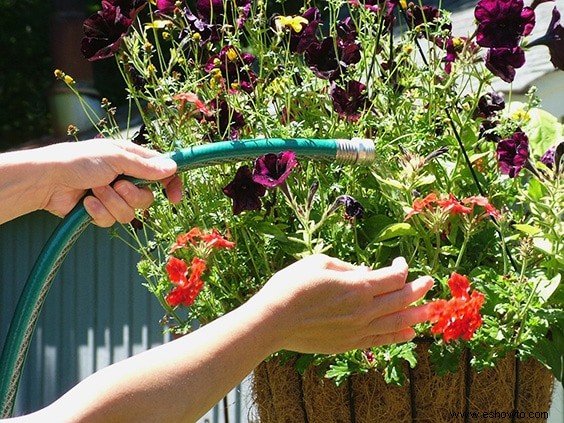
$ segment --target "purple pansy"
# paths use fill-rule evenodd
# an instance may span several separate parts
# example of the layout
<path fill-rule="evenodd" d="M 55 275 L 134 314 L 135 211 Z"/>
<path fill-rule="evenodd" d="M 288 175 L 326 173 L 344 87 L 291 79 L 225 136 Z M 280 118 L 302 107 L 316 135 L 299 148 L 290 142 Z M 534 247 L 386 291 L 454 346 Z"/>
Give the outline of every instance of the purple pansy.
<path fill-rule="evenodd" d="M 256 159 L 252 177 L 253 181 L 269 188 L 276 187 L 284 183 L 294 167 L 298 164 L 293 151 L 285 151 L 277 154 L 271 153 L 263 155 Z"/>
<path fill-rule="evenodd" d="M 345 118 L 350 122 L 356 122 L 360 117 L 362 113 L 368 106 L 369 102 L 366 96 L 366 85 L 354 80 L 352 80 L 347 83 L 346 88 L 342 88 L 333 83 L 329 93 L 331 97 L 334 109 L 341 117 Z"/>
<path fill-rule="evenodd" d="M 552 12 L 552 18 L 545 35 L 529 43 L 528 47 L 532 47 L 538 45 L 544 45 L 548 47 L 552 64 L 557 68 L 564 71 L 564 28 L 560 23 L 560 13 L 555 6 Z"/>
<path fill-rule="evenodd" d="M 492 48 L 488 50 L 485 59 L 485 65 L 488 70 L 506 82 L 510 83 L 514 80 L 516 72 L 515 69 L 522 67 L 525 62 L 525 55 L 523 50 L 519 47 L 515 47 L 511 48 Z"/>
<path fill-rule="evenodd" d="M 529 7 L 523 7 L 523 0 L 480 0 L 477 4 L 475 10 L 474 15 L 478 23 L 476 38 L 477 44 L 483 47 L 502 48 L 513 48 L 518 46 L 520 41 L 521 37 L 530 34 L 535 24 L 535 17 L 534 10 Z"/>
<path fill-rule="evenodd" d="M 260 210 L 262 204 L 260 198 L 265 195 L 266 189 L 264 186 L 253 181 L 252 174 L 249 166 L 245 165 L 238 169 L 234 178 L 222 191 L 227 196 L 232 199 L 232 210 L 234 215 L 237 215 L 246 210 Z"/>
<path fill-rule="evenodd" d="M 509 138 L 504 139 L 499 142 L 496 149 L 499 167 L 502 173 L 507 175 L 513 179 L 525 165 L 529 157 L 529 144 L 527 135 L 521 131 L 517 131 Z"/>

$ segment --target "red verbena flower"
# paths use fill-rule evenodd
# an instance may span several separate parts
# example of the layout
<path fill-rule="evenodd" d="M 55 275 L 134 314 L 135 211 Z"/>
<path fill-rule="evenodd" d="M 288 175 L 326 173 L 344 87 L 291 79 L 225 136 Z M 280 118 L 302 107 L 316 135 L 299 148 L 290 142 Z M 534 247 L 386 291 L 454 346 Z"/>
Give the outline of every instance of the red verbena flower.
<path fill-rule="evenodd" d="M 437 200 L 437 205 L 443 209 L 444 211 L 453 215 L 462 214 L 468 214 L 472 212 L 472 209 L 464 205 L 456 199 L 456 197 L 450 192 L 448 199 L 443 199 Z"/>
<path fill-rule="evenodd" d="M 169 265 L 172 261 L 171 269 L 178 270 L 186 269 L 179 281 L 171 280 L 176 286 L 166 297 L 166 301 L 170 306 L 175 307 L 181 304 L 187 306 L 191 306 L 204 285 L 201 278 L 206 269 L 206 261 L 198 257 L 194 257 L 191 263 L 190 271 L 190 275 L 187 279 L 188 266 L 182 260 L 172 257 L 167 264 L 167 270 L 170 278 Z M 185 265 L 179 265 L 177 261 L 181 261 Z"/>
<path fill-rule="evenodd" d="M 433 303 L 431 319 L 435 324 L 431 329 L 431 333 L 436 334 L 443 334 L 443 338 L 444 342 L 449 342 L 457 339 L 470 340 L 476 331 L 482 324 L 482 319 L 480 311 L 485 299 L 484 294 L 474 290 L 470 295 L 470 280 L 465 276 L 453 272 L 448 282 L 452 297 L 450 300 L 439 299 Z"/>
<path fill-rule="evenodd" d="M 235 242 L 229 241 L 223 237 L 221 235 L 217 229 L 213 228 L 211 233 L 203 233 L 201 236 L 201 240 L 207 245 L 205 246 L 218 249 L 223 248 L 231 248 L 235 246 Z"/>

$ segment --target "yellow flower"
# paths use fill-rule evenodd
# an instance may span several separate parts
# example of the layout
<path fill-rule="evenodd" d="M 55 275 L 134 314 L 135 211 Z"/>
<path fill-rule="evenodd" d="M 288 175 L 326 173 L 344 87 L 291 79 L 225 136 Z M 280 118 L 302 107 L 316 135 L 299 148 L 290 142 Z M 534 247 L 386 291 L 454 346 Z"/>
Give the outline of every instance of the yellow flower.
<path fill-rule="evenodd" d="M 232 48 L 229 48 L 227 52 L 227 57 L 229 61 L 234 61 L 237 59 L 238 55 L 236 50 Z"/>
<path fill-rule="evenodd" d="M 64 75 L 64 82 L 68 85 L 74 85 L 75 83 L 74 79 L 69 75 Z"/>
<path fill-rule="evenodd" d="M 518 108 L 520 109 L 515 110 L 512 115 L 512 119 L 519 121 L 526 122 L 530 120 L 530 117 L 527 111 L 526 111 L 522 108 Z"/>
<path fill-rule="evenodd" d="M 278 16 L 277 19 L 277 24 L 281 27 L 289 27 L 293 29 L 297 33 L 302 32 L 303 26 L 308 24 L 308 20 L 301 16 Z"/>
<path fill-rule="evenodd" d="M 55 69 L 54 74 L 54 75 L 57 79 L 61 80 L 63 79 L 65 75 L 64 72 L 59 69 Z"/>

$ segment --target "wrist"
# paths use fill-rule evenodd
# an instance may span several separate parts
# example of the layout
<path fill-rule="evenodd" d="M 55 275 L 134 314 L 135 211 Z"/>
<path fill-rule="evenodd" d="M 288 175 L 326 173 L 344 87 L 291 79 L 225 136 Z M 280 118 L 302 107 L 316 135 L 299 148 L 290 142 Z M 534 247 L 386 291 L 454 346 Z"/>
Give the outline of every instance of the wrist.
<path fill-rule="evenodd" d="M 30 151 L 24 150 L 6 153 L 2 153 L 0 164 L 1 176 L 0 181 L 0 194 L 5 202 L 10 204 L 10 208 L 6 206 L 0 214 L 0 224 L 27 213 L 41 209 L 46 200 L 49 196 L 52 176 L 55 166 L 50 166 L 48 161 L 49 157 L 42 148 Z"/>

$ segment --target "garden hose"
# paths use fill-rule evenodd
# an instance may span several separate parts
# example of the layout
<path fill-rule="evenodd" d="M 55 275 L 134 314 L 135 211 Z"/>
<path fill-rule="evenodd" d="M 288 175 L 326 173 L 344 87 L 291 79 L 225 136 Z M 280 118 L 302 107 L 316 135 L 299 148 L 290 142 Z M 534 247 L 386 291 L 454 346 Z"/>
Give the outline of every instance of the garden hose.
<path fill-rule="evenodd" d="M 16 307 L 5 342 L 0 361 L 0 390 L 1 410 L 0 418 L 6 418 L 11 416 L 23 367 L 40 311 L 52 282 L 69 250 L 91 221 L 81 201 L 62 221 L 45 244 L 32 269 Z M 189 147 L 168 154 L 177 164 L 179 172 L 200 167 L 245 160 L 253 160 L 260 155 L 290 150 L 295 152 L 297 157 L 306 159 L 332 161 L 343 164 L 371 164 L 374 159 L 374 143 L 368 139 L 341 140 L 337 139 L 291 139 L 270 138 L 242 141 L 225 141 Z M 146 184 L 146 181 L 132 180 L 138 185 Z"/>

